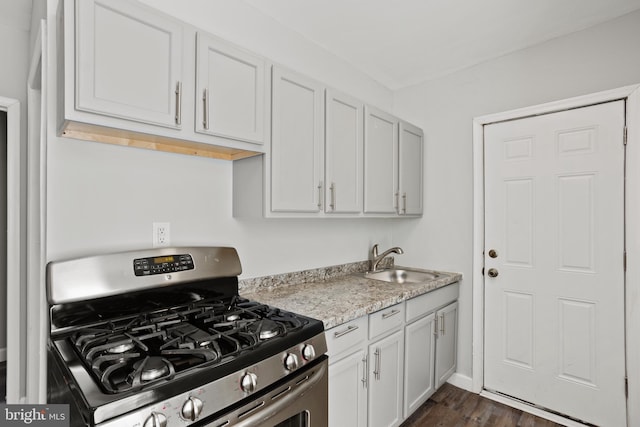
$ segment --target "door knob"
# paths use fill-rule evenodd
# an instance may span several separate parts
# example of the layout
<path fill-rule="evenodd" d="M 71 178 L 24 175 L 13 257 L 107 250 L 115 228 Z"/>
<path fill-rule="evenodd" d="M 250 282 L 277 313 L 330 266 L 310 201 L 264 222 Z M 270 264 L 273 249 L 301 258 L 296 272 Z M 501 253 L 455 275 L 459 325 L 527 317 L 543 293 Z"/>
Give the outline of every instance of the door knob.
<path fill-rule="evenodd" d="M 489 257 L 493 258 L 497 258 L 498 255 L 496 250 L 492 249 L 488 252 Z"/>
<path fill-rule="evenodd" d="M 492 268 L 488 270 L 488 276 L 494 278 L 498 276 L 498 270 L 494 268 Z"/>

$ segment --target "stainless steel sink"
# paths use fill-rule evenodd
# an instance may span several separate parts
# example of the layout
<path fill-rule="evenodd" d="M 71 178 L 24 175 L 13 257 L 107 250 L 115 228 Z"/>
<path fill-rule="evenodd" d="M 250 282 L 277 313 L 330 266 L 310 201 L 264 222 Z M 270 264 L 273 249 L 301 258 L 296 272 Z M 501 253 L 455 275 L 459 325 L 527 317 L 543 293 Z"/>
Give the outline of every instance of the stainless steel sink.
<path fill-rule="evenodd" d="M 400 284 L 407 283 L 423 283 L 438 278 L 440 274 L 425 271 L 409 269 L 394 268 L 373 272 L 367 272 L 363 274 L 365 278 Z"/>

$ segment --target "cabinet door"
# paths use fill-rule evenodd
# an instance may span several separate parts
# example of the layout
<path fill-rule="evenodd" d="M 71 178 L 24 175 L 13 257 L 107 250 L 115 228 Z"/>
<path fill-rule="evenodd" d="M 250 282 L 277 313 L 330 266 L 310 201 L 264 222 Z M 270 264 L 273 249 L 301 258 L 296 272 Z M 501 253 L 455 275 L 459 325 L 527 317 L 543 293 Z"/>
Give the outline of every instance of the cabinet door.
<path fill-rule="evenodd" d="M 235 47 L 221 40 L 203 33 L 197 33 L 196 118 L 196 131 L 251 142 L 260 143 L 264 141 L 265 92 L 265 63 L 263 59 Z"/>
<path fill-rule="evenodd" d="M 369 405 L 368 418 L 370 427 L 386 427 L 399 425 L 402 420 L 403 368 L 403 331 L 399 331 L 369 346 Z"/>
<path fill-rule="evenodd" d="M 405 366 L 404 389 L 404 414 L 405 418 L 411 414 L 431 396 L 435 390 L 434 382 L 435 330 L 435 314 L 433 313 L 410 324 L 405 327 Z"/>
<path fill-rule="evenodd" d="M 407 123 L 400 122 L 399 147 L 399 213 L 402 215 L 421 215 L 423 211 L 423 134 L 422 130 Z"/>
<path fill-rule="evenodd" d="M 397 214 L 398 192 L 398 122 L 396 118 L 372 107 L 366 106 L 365 110 L 364 177 L 364 213 Z"/>
<path fill-rule="evenodd" d="M 126 0 L 83 0 L 76 2 L 76 109 L 147 123 L 177 128 L 181 123 L 180 112 L 183 52 L 183 28 L 181 24 L 162 15 L 154 13 L 153 9 Z"/>
<path fill-rule="evenodd" d="M 367 426 L 367 412 L 366 355 L 365 351 L 361 350 L 355 353 L 329 365 L 329 427 L 342 427 L 346 426 L 361 427 Z"/>
<path fill-rule="evenodd" d="M 436 389 L 440 387 L 456 370 L 457 325 L 457 313 L 458 303 L 455 302 L 436 312 L 438 333 L 436 341 L 435 371 L 436 379 Z"/>
<path fill-rule="evenodd" d="M 273 67 L 273 76 L 271 168 L 270 172 L 271 186 L 271 210 L 275 212 L 321 212 L 323 205 L 323 175 L 322 171 L 323 159 L 323 88 L 319 83 L 284 69 Z"/>
<path fill-rule="evenodd" d="M 363 103 L 355 99 L 331 90 L 327 90 L 325 100 L 326 121 L 325 126 L 325 157 L 326 197 L 325 211 L 329 213 L 362 213 L 363 199 L 363 107 Z"/>

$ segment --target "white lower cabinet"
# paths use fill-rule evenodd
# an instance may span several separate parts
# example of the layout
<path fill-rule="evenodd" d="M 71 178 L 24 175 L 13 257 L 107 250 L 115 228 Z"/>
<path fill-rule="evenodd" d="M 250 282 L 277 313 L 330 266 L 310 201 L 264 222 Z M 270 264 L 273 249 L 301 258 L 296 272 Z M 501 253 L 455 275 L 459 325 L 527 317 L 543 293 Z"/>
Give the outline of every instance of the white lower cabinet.
<path fill-rule="evenodd" d="M 404 386 L 404 415 L 406 418 L 428 399 L 435 391 L 434 361 L 435 357 L 436 339 L 434 334 L 435 326 L 435 313 L 431 314 L 409 324 L 405 328 L 405 368 L 406 372 Z"/>
<path fill-rule="evenodd" d="M 402 406 L 403 390 L 403 349 L 404 335 L 402 329 L 374 343 L 369 345 L 369 356 L 370 366 L 368 370 L 369 376 L 369 390 L 368 425 L 372 427 L 387 427 L 398 426 L 403 420 Z"/>
<path fill-rule="evenodd" d="M 367 400 L 366 367 L 367 355 L 364 350 L 359 350 L 329 365 L 329 426 L 342 426 L 367 427 Z"/>
<path fill-rule="evenodd" d="M 457 313 L 458 284 L 455 283 L 338 326 L 326 331 L 329 354 L 329 427 L 357 426 L 384 427 L 398 426 L 432 395 L 456 370 Z"/>

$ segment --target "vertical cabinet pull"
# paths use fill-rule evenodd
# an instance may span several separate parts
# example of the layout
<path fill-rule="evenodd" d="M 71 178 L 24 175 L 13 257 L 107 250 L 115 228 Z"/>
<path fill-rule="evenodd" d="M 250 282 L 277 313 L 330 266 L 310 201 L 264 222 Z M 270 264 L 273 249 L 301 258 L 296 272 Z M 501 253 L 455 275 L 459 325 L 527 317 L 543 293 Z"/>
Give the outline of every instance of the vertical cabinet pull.
<path fill-rule="evenodd" d="M 376 348 L 375 352 L 374 353 L 375 358 L 374 369 L 373 374 L 374 372 L 374 377 L 376 380 L 380 380 L 380 370 L 381 356 L 381 352 L 380 348 Z"/>
<path fill-rule="evenodd" d="M 367 376 L 368 378 L 367 371 L 367 355 L 365 355 L 362 360 L 363 364 L 363 376 L 361 380 L 364 389 L 365 388 L 366 390 L 367 386 Z"/>
<path fill-rule="evenodd" d="M 317 205 L 319 209 L 322 209 L 322 191 L 323 185 L 322 181 L 320 181 L 317 188 L 318 188 L 318 203 Z"/>
<path fill-rule="evenodd" d="M 395 203 L 394 208 L 398 214 L 400 214 L 399 201 L 399 192 L 396 192 L 395 195 Z"/>
<path fill-rule="evenodd" d="M 336 207 L 336 188 L 335 183 L 332 182 L 330 188 L 330 194 L 331 192 L 330 201 L 330 206 L 331 210 L 335 211 Z"/>
<path fill-rule="evenodd" d="M 434 332 L 433 332 L 436 337 L 438 337 L 439 333 L 438 332 L 438 316 L 435 316 L 434 321 Z"/>
<path fill-rule="evenodd" d="M 181 102 L 182 92 L 182 85 L 180 81 L 179 80 L 176 84 L 175 93 L 175 103 L 176 101 L 175 109 L 176 113 L 175 114 L 175 122 L 177 125 L 181 125 L 181 106 L 182 100 Z"/>
<path fill-rule="evenodd" d="M 440 325 L 440 331 L 441 335 L 445 335 L 445 315 L 443 314 L 439 317 L 441 318 Z"/>
<path fill-rule="evenodd" d="M 208 89 L 205 88 L 203 91 L 203 127 L 206 130 L 210 129 L 209 128 L 209 114 Z"/>
<path fill-rule="evenodd" d="M 403 203 L 402 214 L 406 214 L 407 208 L 407 197 L 406 192 L 402 194 Z"/>

